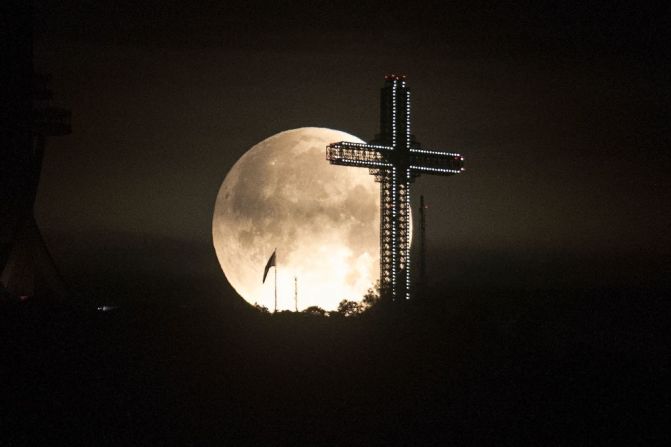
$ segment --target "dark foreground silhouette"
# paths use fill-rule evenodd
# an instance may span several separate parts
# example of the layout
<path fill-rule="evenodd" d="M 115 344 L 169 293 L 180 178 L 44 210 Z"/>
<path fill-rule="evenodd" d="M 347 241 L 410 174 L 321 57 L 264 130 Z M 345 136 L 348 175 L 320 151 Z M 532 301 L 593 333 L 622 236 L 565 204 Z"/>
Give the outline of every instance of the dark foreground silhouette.
<path fill-rule="evenodd" d="M 306 314 L 263 315 L 250 308 L 225 305 L 234 298 L 199 307 L 180 305 L 122 307 L 108 311 L 33 303 L 14 303 L 1 305 L 2 409 L 0 445 L 316 445 L 654 445 L 666 439 L 669 395 L 661 383 L 668 378 L 669 345 L 664 337 L 669 316 L 666 291 L 636 290 L 593 290 L 589 291 L 463 292 L 433 298 L 434 304 L 388 309 L 380 308 L 356 318 L 328 318 Z"/>

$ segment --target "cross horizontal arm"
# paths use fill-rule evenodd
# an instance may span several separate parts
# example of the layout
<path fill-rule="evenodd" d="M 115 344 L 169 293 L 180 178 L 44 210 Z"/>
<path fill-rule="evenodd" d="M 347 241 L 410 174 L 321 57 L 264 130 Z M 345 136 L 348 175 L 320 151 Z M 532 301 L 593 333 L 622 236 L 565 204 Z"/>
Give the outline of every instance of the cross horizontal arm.
<path fill-rule="evenodd" d="M 373 145 L 362 143 L 339 142 L 328 144 L 326 152 L 326 158 L 331 164 L 370 168 L 383 167 L 391 167 L 392 165 L 385 159 L 384 152 L 394 150 L 391 146 Z"/>
<path fill-rule="evenodd" d="M 411 147 L 410 152 L 409 163 L 411 171 L 416 174 L 423 173 L 438 175 L 451 175 L 460 173 L 464 171 L 464 158 L 459 154 L 420 149 L 412 149 Z"/>

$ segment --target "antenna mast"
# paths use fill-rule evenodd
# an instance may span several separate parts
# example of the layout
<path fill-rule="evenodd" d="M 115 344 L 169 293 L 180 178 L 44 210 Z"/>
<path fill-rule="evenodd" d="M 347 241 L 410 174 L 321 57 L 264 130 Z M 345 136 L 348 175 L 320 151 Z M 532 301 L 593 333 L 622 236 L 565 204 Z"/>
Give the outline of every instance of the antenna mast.
<path fill-rule="evenodd" d="M 295 312 L 298 312 L 298 303 L 297 284 L 297 278 L 295 275 L 294 280 L 294 294 L 295 308 Z"/>
<path fill-rule="evenodd" d="M 420 197 L 420 243 L 420 279 L 419 277 L 420 288 L 423 294 L 425 292 L 426 284 L 426 209 L 428 208 L 425 204 L 423 194 Z"/>

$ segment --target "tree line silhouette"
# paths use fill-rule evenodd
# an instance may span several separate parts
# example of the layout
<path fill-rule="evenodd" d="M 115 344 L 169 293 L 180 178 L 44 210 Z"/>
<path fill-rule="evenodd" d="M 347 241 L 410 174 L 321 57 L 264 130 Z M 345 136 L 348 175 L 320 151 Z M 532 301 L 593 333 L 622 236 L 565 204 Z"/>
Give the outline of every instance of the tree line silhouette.
<path fill-rule="evenodd" d="M 300 313 L 320 317 L 331 317 L 335 318 L 350 317 L 355 317 L 363 314 L 376 306 L 380 301 L 380 284 L 378 280 L 375 285 L 367 290 L 361 301 L 350 300 L 346 299 L 341 300 L 336 310 L 328 311 L 318 306 L 310 306 L 302 310 Z M 253 308 L 264 314 L 271 314 L 270 310 L 265 306 L 255 304 Z M 274 312 L 280 314 L 289 313 L 294 314 L 295 312 L 288 310 Z"/>

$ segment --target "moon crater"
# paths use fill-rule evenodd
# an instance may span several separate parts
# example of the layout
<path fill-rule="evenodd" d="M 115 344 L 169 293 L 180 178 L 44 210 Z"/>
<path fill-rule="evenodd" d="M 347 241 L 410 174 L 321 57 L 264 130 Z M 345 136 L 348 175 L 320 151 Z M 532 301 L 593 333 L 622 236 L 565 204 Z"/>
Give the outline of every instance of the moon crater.
<path fill-rule="evenodd" d="M 294 310 L 295 277 L 297 279 L 298 309 L 315 305 L 333 311 L 342 299 L 359 300 L 378 278 L 379 252 L 379 188 L 366 169 L 330 165 L 325 159 L 326 144 L 339 141 L 364 142 L 358 138 L 340 131 L 323 128 L 306 127 L 282 132 L 265 139 L 246 152 L 234 165 L 224 179 L 216 200 L 213 219 L 213 243 L 219 262 L 226 277 L 235 290 L 248 302 L 274 308 L 274 272 L 262 283 L 263 270 L 273 250 L 277 249 L 277 280 L 278 310 Z"/>

